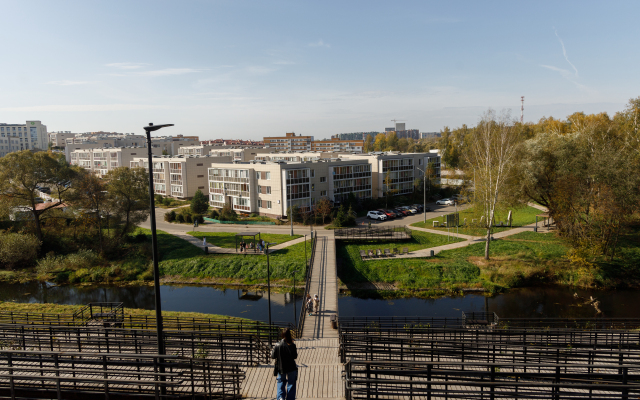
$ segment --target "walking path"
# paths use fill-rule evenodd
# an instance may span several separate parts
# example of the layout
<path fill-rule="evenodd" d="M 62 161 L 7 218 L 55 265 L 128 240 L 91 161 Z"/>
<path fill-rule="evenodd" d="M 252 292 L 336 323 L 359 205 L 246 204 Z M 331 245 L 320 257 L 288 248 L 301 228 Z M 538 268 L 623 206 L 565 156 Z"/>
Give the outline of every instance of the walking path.
<path fill-rule="evenodd" d="M 336 258 L 335 253 L 335 242 L 332 231 L 318 233 L 310 286 L 310 295 L 318 294 L 320 298 L 320 312 L 316 315 L 306 316 L 301 339 L 296 340 L 298 351 L 298 363 L 297 399 L 318 399 L 335 400 L 344 398 L 344 386 L 341 376 L 343 368 L 339 358 L 339 344 L 337 331 L 331 327 L 330 316 L 338 311 Z M 260 366 L 245 368 L 246 378 L 242 385 L 241 391 L 243 398 L 252 399 L 275 399 L 276 389 L 276 383 L 273 373 L 273 365 L 258 365 Z"/>

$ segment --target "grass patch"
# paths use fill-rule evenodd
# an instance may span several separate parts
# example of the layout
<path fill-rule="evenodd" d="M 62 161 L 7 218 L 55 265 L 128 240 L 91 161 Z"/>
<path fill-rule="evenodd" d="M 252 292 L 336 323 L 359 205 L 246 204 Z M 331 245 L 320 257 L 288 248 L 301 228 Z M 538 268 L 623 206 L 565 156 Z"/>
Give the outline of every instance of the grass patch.
<path fill-rule="evenodd" d="M 472 220 L 475 219 L 479 221 L 480 217 L 479 213 L 472 207 L 459 211 L 460 217 L 460 222 L 462 225 L 467 218 L 467 227 L 460 226 L 457 231 L 461 234 L 475 236 L 486 236 L 486 229 L 472 226 Z M 513 221 L 512 225 L 514 228 L 535 223 L 535 216 L 543 212 L 533 207 L 527 206 L 522 208 L 512 210 Z M 426 224 L 422 222 L 411 224 L 411 226 L 446 231 L 447 227 L 433 227 L 433 222 L 437 221 L 441 223 L 445 221 L 445 218 L 440 215 L 427 220 Z M 495 220 L 499 224 L 501 220 L 507 224 L 507 219 L 509 210 L 504 211 L 496 211 Z M 493 227 L 493 233 L 501 232 L 513 228 L 505 227 Z"/>
<path fill-rule="evenodd" d="M 196 232 L 192 231 L 186 233 L 201 240 L 205 237 L 207 238 L 207 242 L 216 246 L 224 248 L 235 248 L 236 244 L 236 232 Z M 302 237 L 301 235 L 295 235 L 291 236 L 286 234 L 275 234 L 261 233 L 260 236 L 266 243 L 275 243 L 279 244 Z M 243 237 L 247 244 L 253 239 L 250 237 Z"/>
<path fill-rule="evenodd" d="M 248 255 L 204 254 L 201 249 L 184 240 L 162 231 L 157 231 L 160 257 L 160 271 L 162 276 L 177 276 L 185 278 L 222 278 L 232 280 L 237 283 L 254 284 L 266 284 L 267 278 L 267 259 L 265 255 Z M 305 243 L 299 243 L 277 251 L 269 255 L 271 278 L 272 283 L 290 284 L 293 280 L 293 271 L 298 270 L 295 274 L 297 282 L 302 282 L 305 275 Z M 150 231 L 142 228 L 140 231 L 150 236 Z M 310 256 L 310 246 L 307 242 L 307 255 Z"/>
<path fill-rule="evenodd" d="M 48 303 L 28 303 L 6 302 L 0 302 L 0 311 L 40 313 L 67 314 L 72 314 L 86 305 L 64 305 Z M 231 317 L 222 315 L 191 312 L 162 311 L 162 315 L 166 317 L 197 318 L 205 318 L 218 319 L 223 318 L 240 321 L 250 321 L 245 318 Z M 124 308 L 125 315 L 142 316 L 148 316 L 155 317 L 155 310 L 151 310 L 130 308 Z"/>
<path fill-rule="evenodd" d="M 410 252 L 463 241 L 466 239 L 459 239 L 454 236 L 448 237 L 444 235 L 437 234 L 415 230 L 411 231 L 412 237 L 410 240 L 400 241 L 364 241 L 350 242 L 350 244 L 346 244 L 346 246 L 356 246 L 359 254 L 359 250 L 391 249 L 396 248 L 401 252 L 403 248 L 407 247 Z"/>

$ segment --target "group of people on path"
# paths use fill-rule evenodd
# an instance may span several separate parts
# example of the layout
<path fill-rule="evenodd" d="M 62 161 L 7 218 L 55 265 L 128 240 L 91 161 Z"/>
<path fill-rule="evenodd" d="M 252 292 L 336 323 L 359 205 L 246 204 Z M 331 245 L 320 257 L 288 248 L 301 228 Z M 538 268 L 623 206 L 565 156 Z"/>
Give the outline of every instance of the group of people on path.
<path fill-rule="evenodd" d="M 254 244 L 255 243 L 251 242 L 247 245 L 247 243 L 243 240 L 241 240 L 240 245 L 240 252 L 246 252 L 248 248 L 249 249 L 254 249 Z M 256 248 L 257 246 L 257 250 L 261 252 L 265 247 L 265 241 L 263 240 L 259 240 L 255 246 Z"/>
<path fill-rule="evenodd" d="M 315 294 L 313 298 L 308 294 L 307 293 L 306 303 L 306 307 L 309 314 L 309 316 L 311 316 L 315 310 L 316 316 L 319 312 L 320 300 L 317 294 Z"/>

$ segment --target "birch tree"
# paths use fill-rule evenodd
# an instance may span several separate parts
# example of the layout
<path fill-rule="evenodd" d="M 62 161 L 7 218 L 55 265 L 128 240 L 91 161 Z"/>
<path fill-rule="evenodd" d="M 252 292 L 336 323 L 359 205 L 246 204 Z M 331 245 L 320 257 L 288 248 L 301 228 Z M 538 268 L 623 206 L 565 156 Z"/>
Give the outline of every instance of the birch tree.
<path fill-rule="evenodd" d="M 483 116 L 471 138 L 468 159 L 468 165 L 475 173 L 475 204 L 484 217 L 481 225 L 486 229 L 485 259 L 489 259 L 490 240 L 493 226 L 495 221 L 495 212 L 514 173 L 516 151 L 519 144 L 519 130 L 514 127 L 515 123 L 506 112 L 498 117 L 493 110 L 488 110 Z"/>

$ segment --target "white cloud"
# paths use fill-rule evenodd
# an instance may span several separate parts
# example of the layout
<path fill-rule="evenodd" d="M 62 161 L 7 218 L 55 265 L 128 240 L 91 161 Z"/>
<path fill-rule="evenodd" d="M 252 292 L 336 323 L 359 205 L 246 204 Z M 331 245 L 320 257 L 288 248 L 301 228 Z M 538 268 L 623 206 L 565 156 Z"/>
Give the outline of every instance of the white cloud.
<path fill-rule="evenodd" d="M 307 44 L 310 47 L 323 47 L 330 48 L 331 46 L 330 44 L 326 43 L 321 39 L 316 42 Z"/>
<path fill-rule="evenodd" d="M 557 33 L 557 30 L 554 29 L 554 32 L 560 43 L 562 48 L 563 54 L 565 59 L 571 66 L 574 70 L 575 72 L 575 76 L 578 77 L 578 71 L 576 67 L 572 64 L 568 58 L 566 50 L 564 44 L 562 40 Z"/>
<path fill-rule="evenodd" d="M 567 78 L 571 76 L 572 75 L 571 72 L 565 69 L 560 68 L 553 66 L 540 64 L 541 67 L 554 71 L 558 72 Z"/>
<path fill-rule="evenodd" d="M 66 80 L 62 80 L 60 81 L 53 81 L 47 82 L 47 84 L 63 86 L 83 85 L 92 83 L 94 82 L 88 81 L 76 81 Z"/>
<path fill-rule="evenodd" d="M 106 66 L 115 68 L 120 69 L 126 70 L 139 69 L 149 65 L 151 64 L 141 63 L 134 63 L 126 62 L 124 63 L 114 63 L 106 64 Z"/>

